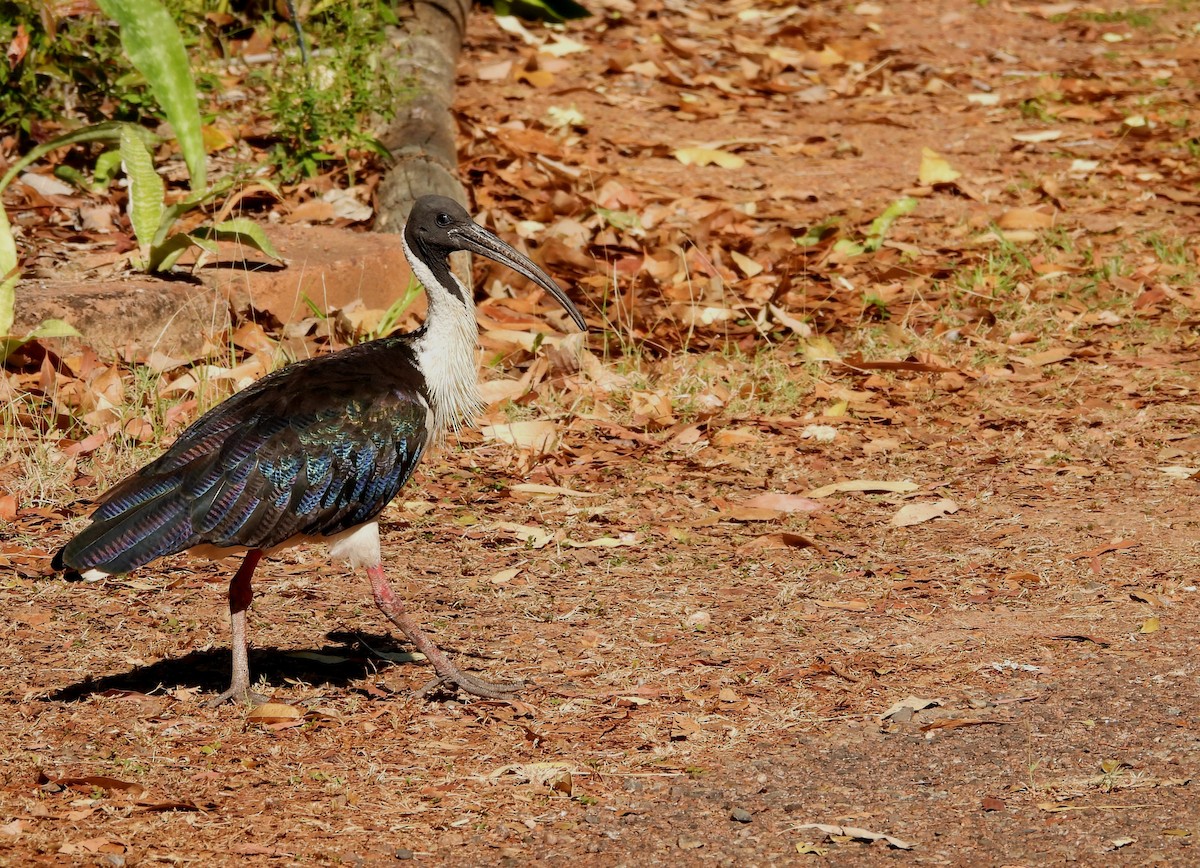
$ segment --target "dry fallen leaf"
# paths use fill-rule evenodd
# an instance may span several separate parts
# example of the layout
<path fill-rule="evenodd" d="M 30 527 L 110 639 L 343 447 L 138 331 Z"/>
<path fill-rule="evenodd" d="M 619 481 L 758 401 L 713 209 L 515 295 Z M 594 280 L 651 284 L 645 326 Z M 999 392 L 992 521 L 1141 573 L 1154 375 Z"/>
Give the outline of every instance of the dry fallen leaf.
<path fill-rule="evenodd" d="M 764 270 L 764 266 L 759 263 L 755 260 L 748 257 L 735 250 L 730 250 L 729 253 L 734 262 L 742 273 L 747 277 L 754 277 Z"/>
<path fill-rule="evenodd" d="M 520 542 L 534 549 L 541 549 L 558 537 L 556 532 L 547 532 L 539 528 L 504 521 L 491 524 L 486 530 L 497 531 L 510 535 Z"/>
<path fill-rule="evenodd" d="M 913 844 L 883 833 L 879 833 L 857 827 L 826 824 L 810 823 L 792 827 L 793 832 L 809 829 L 814 829 L 834 838 L 842 838 L 872 842 L 883 839 L 892 848 L 908 850 L 913 848 Z"/>
<path fill-rule="evenodd" d="M 812 498 L 819 498 L 841 492 L 878 492 L 907 493 L 918 490 L 920 486 L 910 481 L 851 480 L 833 483 L 807 492 L 806 496 Z"/>
<path fill-rule="evenodd" d="M 729 169 L 739 169 L 745 165 L 745 160 L 740 156 L 715 148 L 696 146 L 674 150 L 673 155 L 681 164 L 702 166 L 715 165 Z"/>
<path fill-rule="evenodd" d="M 890 524 L 896 527 L 904 527 L 922 523 L 949 514 L 957 512 L 959 508 L 956 502 L 950 499 L 941 499 L 935 502 L 905 504 L 893 517 Z"/>
<path fill-rule="evenodd" d="M 1068 360 L 1073 357 L 1075 351 L 1066 347 L 1057 347 L 1022 357 L 1011 357 L 1013 362 L 1032 367 L 1040 367 Z"/>
<path fill-rule="evenodd" d="M 920 726 L 920 731 L 925 732 L 989 725 L 1007 725 L 1006 721 L 960 718 L 941 718 Z"/>
<path fill-rule="evenodd" d="M 996 222 L 997 227 L 1006 230 L 1033 230 L 1049 228 L 1055 224 L 1054 216 L 1034 208 L 1013 208 L 1001 215 Z"/>
<path fill-rule="evenodd" d="M 715 431 L 712 437 L 712 445 L 719 447 L 736 447 L 756 442 L 760 439 L 758 433 L 750 429 L 745 428 L 723 429 Z"/>
<path fill-rule="evenodd" d="M 247 715 L 247 720 L 254 723 L 269 724 L 285 723 L 299 720 L 303 715 L 300 709 L 294 706 L 282 703 L 267 702 L 253 708 Z"/>
<path fill-rule="evenodd" d="M 1062 130 L 1047 129 L 1015 133 L 1011 135 L 1013 140 L 1024 143 L 1043 143 L 1058 140 L 1063 134 Z"/>
<path fill-rule="evenodd" d="M 547 497 L 563 496 L 580 497 L 598 497 L 603 495 L 596 492 L 586 492 L 560 486 L 532 483 L 517 483 L 510 486 L 510 491 L 525 493 Z"/>
<path fill-rule="evenodd" d="M 579 541 L 568 539 L 564 540 L 564 545 L 573 548 L 613 548 L 617 547 L 637 545 L 638 541 L 635 534 L 621 534 L 620 538 L 607 537 L 603 537 L 588 541 Z"/>
<path fill-rule="evenodd" d="M 870 606 L 865 600 L 856 599 L 854 600 L 839 601 L 815 600 L 811 601 L 818 607 L 843 611 L 858 612 L 864 612 L 869 610 Z"/>
<path fill-rule="evenodd" d="M 912 714 L 923 709 L 941 705 L 944 700 L 922 698 L 911 695 L 893 704 L 879 718 L 880 722 L 890 719 L 895 719 L 903 717 L 904 721 L 911 718 Z"/>
<path fill-rule="evenodd" d="M 825 508 L 825 505 L 807 497 L 792 494 L 768 492 L 756 496 L 742 504 L 747 507 L 767 509 L 785 513 L 806 512 L 814 512 Z"/>
<path fill-rule="evenodd" d="M 490 576 L 487 580 L 490 584 L 498 585 L 505 584 L 509 582 L 521 572 L 521 567 L 502 570 Z"/>
<path fill-rule="evenodd" d="M 814 540 L 804 535 L 786 532 L 761 535 L 739 546 L 738 551 L 744 553 L 759 550 L 814 548 L 820 555 L 824 556 L 828 554 L 824 547 Z"/>
<path fill-rule="evenodd" d="M 555 423 L 548 420 L 528 420 L 501 424 L 480 426 L 480 431 L 485 439 L 504 443 L 530 451 L 537 455 L 543 455 L 551 453 L 556 449 L 559 442 L 559 431 Z"/>
<path fill-rule="evenodd" d="M 505 765 L 487 775 L 490 780 L 496 780 L 507 775 L 514 775 L 519 781 L 537 786 L 543 786 L 567 796 L 573 795 L 573 777 L 588 774 L 567 762 L 531 762 Z"/>
<path fill-rule="evenodd" d="M 925 146 L 922 150 L 921 161 L 918 174 L 919 183 L 924 186 L 930 186 L 950 183 L 961 177 L 961 173 L 951 167 L 948 161 L 938 153 Z"/>

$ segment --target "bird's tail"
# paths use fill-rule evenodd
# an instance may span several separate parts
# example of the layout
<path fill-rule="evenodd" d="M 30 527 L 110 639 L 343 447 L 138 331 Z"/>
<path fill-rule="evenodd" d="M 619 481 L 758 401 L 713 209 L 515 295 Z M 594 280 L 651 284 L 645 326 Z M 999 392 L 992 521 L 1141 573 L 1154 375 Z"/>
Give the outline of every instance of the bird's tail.
<path fill-rule="evenodd" d="M 146 499 L 137 499 L 132 503 L 120 504 L 120 490 L 114 490 L 93 516 L 93 521 L 54 555 L 52 565 L 55 570 L 65 572 L 68 579 L 94 571 L 103 574 L 125 573 L 163 556 L 188 547 L 195 536 L 186 504 L 176 486 L 169 486 Z"/>

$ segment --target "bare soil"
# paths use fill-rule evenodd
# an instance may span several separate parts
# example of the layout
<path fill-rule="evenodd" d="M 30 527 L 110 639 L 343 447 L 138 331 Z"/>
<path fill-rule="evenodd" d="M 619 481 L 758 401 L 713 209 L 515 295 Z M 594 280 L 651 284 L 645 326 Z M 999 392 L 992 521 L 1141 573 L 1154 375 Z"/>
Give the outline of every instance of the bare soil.
<path fill-rule="evenodd" d="M 566 33 L 589 50 L 551 59 L 475 14 L 459 80 L 465 170 L 482 208 L 561 226 L 555 191 L 570 189 L 661 218 L 645 236 L 596 233 L 582 258 L 548 245 L 547 262 L 585 300 L 616 273 L 634 293 L 639 268 L 668 244 L 692 245 L 742 303 L 773 304 L 809 320 L 846 362 L 813 362 L 812 341 L 776 329 L 773 349 L 744 323 L 710 340 L 759 349 L 766 362 L 714 349 L 720 410 L 671 418 L 570 410 L 569 397 L 595 387 L 568 373 L 541 391 L 557 407 L 563 445 L 540 460 L 470 432 L 429 459 L 385 521 L 385 560 L 439 643 L 483 675 L 534 682 L 516 703 L 412 695 L 431 674 L 386 630 L 365 583 L 312 549 L 261 566 L 252 618 L 251 668 L 277 700 L 302 716 L 262 723 L 240 708 L 200 704 L 227 683 L 226 565 L 175 559 L 96 587 L 50 577 L 43 558 L 64 538 L 64 510 L 25 510 L 5 544 L 0 705 L 0 862 L 7 864 L 316 864 L 845 865 L 1197 864 L 1200 860 L 1200 663 L 1197 658 L 1200 434 L 1195 396 L 1200 292 L 1181 278 L 1197 259 L 1196 79 L 1200 73 L 1195 11 L 1183 4 L 930 3 L 814 4 L 647 2 L 610 3 L 624 17 L 571 24 Z M 656 377 L 694 370 L 706 338 L 679 346 L 678 298 L 654 286 L 629 340 L 643 343 Z M 906 192 L 920 203 L 873 256 L 809 255 L 790 239 L 832 216 L 851 238 Z M 671 152 L 702 143 L 740 155 L 743 168 L 683 166 Z M 921 148 L 936 150 L 962 178 L 920 184 Z M 947 500 L 955 511 L 905 527 L 892 523 L 901 507 Z M 538 126 L 549 108 L 574 105 L 586 120 L 564 135 Z M 815 491 L 845 479 L 916 483 L 908 490 Z M 1024 271 L 1012 285 L 987 283 L 1002 253 Z M 745 279 L 726 254 L 735 249 L 768 269 Z M 893 837 L 872 842 L 808 825 L 846 826 Z M 550 538 L 526 542 L 501 521 L 544 530 Z M 985 238 L 1006 214 L 1018 242 Z M 952 277 L 968 266 L 986 273 L 964 292 Z M 754 504 L 765 493 L 788 495 L 783 511 Z M 1066 282 L 1114 262 L 1091 286 Z M 510 58 L 506 76 L 478 73 Z M 1181 252 L 1169 263 L 1155 241 Z"/>

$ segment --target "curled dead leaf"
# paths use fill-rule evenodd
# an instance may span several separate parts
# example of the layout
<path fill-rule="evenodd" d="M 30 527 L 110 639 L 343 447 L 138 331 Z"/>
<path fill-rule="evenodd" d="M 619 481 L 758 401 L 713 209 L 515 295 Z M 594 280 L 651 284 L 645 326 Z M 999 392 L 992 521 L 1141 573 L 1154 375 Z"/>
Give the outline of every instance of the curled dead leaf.
<path fill-rule="evenodd" d="M 542 455 L 553 453 L 559 444 L 559 432 L 556 424 L 548 420 L 526 420 L 502 424 L 481 426 L 480 431 L 485 440 L 501 442 Z"/>
<path fill-rule="evenodd" d="M 799 495 L 773 492 L 768 492 L 759 495 L 745 502 L 744 506 L 778 511 L 783 513 L 814 512 L 824 509 L 825 505 L 810 498 Z"/>
<path fill-rule="evenodd" d="M 824 547 L 814 540 L 804 535 L 786 532 L 761 535 L 740 546 L 738 551 L 743 553 L 756 550 L 790 549 L 813 548 L 822 556 L 827 556 L 828 552 Z"/>
<path fill-rule="evenodd" d="M 559 496 L 582 497 L 597 497 L 602 495 L 596 492 L 586 492 L 560 486 L 531 483 L 518 483 L 510 486 L 510 491 L 532 494 L 536 496 L 551 497 Z"/>
<path fill-rule="evenodd" d="M 251 709 L 246 718 L 248 722 L 267 724 L 276 724 L 297 721 L 304 716 L 299 708 L 284 703 L 266 702 Z"/>
<path fill-rule="evenodd" d="M 870 606 L 865 600 L 856 599 L 843 601 L 833 600 L 813 600 L 812 602 L 817 606 L 822 608 L 853 612 L 864 612 L 869 610 Z"/>
<path fill-rule="evenodd" d="M 540 528 L 509 522 L 497 522 L 483 529 L 508 535 L 520 542 L 534 549 L 540 549 L 556 539 L 558 534 L 554 532 L 548 532 Z"/>
<path fill-rule="evenodd" d="M 941 705 L 945 700 L 933 698 L 922 698 L 911 695 L 893 704 L 879 718 L 880 722 L 891 719 L 905 721 L 911 718 L 914 713 L 927 708 Z"/>
<path fill-rule="evenodd" d="M 835 839 L 839 838 L 872 842 L 882 840 L 892 848 L 908 850 L 913 848 L 913 844 L 883 833 L 876 832 L 857 827 L 828 824 L 809 823 L 792 827 L 792 831 L 800 831 L 810 829 L 817 830 Z"/>
<path fill-rule="evenodd" d="M 1055 224 L 1054 216 L 1034 208 L 1014 208 L 1007 211 L 998 218 L 997 223 L 998 227 L 1005 230 L 1035 230 L 1049 228 Z"/>
<path fill-rule="evenodd" d="M 701 166 L 715 165 L 729 169 L 739 169 L 745 165 L 745 160 L 740 156 L 715 148 L 696 146 L 674 150 L 673 155 L 681 164 Z"/>
<path fill-rule="evenodd" d="M 979 719 L 955 718 L 943 718 L 926 723 L 919 728 L 923 732 L 930 732 L 938 730 L 946 730 L 969 727 L 989 725 L 1008 725 L 1005 721 Z"/>
<path fill-rule="evenodd" d="M 118 779 L 113 777 L 93 775 L 92 776 L 61 778 L 56 780 L 47 780 L 42 783 L 43 787 L 69 788 L 79 791 L 88 791 L 96 789 L 125 792 L 137 797 L 145 793 L 145 787 L 138 783 Z"/>
<path fill-rule="evenodd" d="M 578 775 L 585 774 L 570 763 L 562 762 L 534 762 L 521 764 L 517 763 L 506 765 L 490 773 L 487 778 L 496 780 L 507 775 L 512 775 L 522 782 L 537 786 L 543 786 L 567 796 L 571 796 L 573 792 L 573 778 Z"/>
<path fill-rule="evenodd" d="M 806 497 L 813 498 L 819 498 L 842 492 L 878 492 L 907 493 L 918 490 L 920 486 L 910 481 L 854 480 L 847 480 L 827 485 L 807 492 Z"/>
<path fill-rule="evenodd" d="M 938 153 L 927 147 L 923 147 L 918 176 L 919 183 L 923 186 L 931 186 L 951 183 L 961 177 L 961 173 L 954 169 L 947 160 Z"/>
<path fill-rule="evenodd" d="M 910 503 L 901 508 L 893 517 L 890 524 L 895 527 L 905 527 L 925 522 L 958 511 L 959 507 L 955 501 L 945 498 L 931 503 Z"/>
<path fill-rule="evenodd" d="M 578 541 L 571 539 L 566 539 L 563 544 L 572 548 L 611 548 L 637 545 L 639 541 L 636 533 L 621 533 L 618 538 L 610 537 L 603 537 L 588 541 Z"/>
<path fill-rule="evenodd" d="M 1066 347 L 1058 347 L 1021 357 L 1010 357 L 1013 362 L 1030 367 L 1040 367 L 1068 360 L 1073 357 L 1075 351 Z"/>
<path fill-rule="evenodd" d="M 760 439 L 758 434 L 754 431 L 746 428 L 737 428 L 733 429 L 722 429 L 715 432 L 712 437 L 712 445 L 719 447 L 734 447 L 756 442 Z"/>
<path fill-rule="evenodd" d="M 742 254 L 735 250 L 730 250 L 729 254 L 740 271 L 748 278 L 757 276 L 764 270 L 764 266 L 759 263 L 755 260 Z"/>

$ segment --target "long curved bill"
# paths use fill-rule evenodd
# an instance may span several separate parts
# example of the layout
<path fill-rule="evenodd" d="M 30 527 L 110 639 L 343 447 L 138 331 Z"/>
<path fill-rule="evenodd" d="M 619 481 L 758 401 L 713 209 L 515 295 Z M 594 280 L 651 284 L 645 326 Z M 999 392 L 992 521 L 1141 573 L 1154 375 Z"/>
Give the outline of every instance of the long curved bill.
<path fill-rule="evenodd" d="M 587 326 L 582 314 L 561 288 L 534 262 L 483 227 L 471 222 L 455 227 L 452 233 L 463 248 L 508 267 L 522 274 L 545 289 L 567 312 L 580 330 L 586 331 Z"/>

